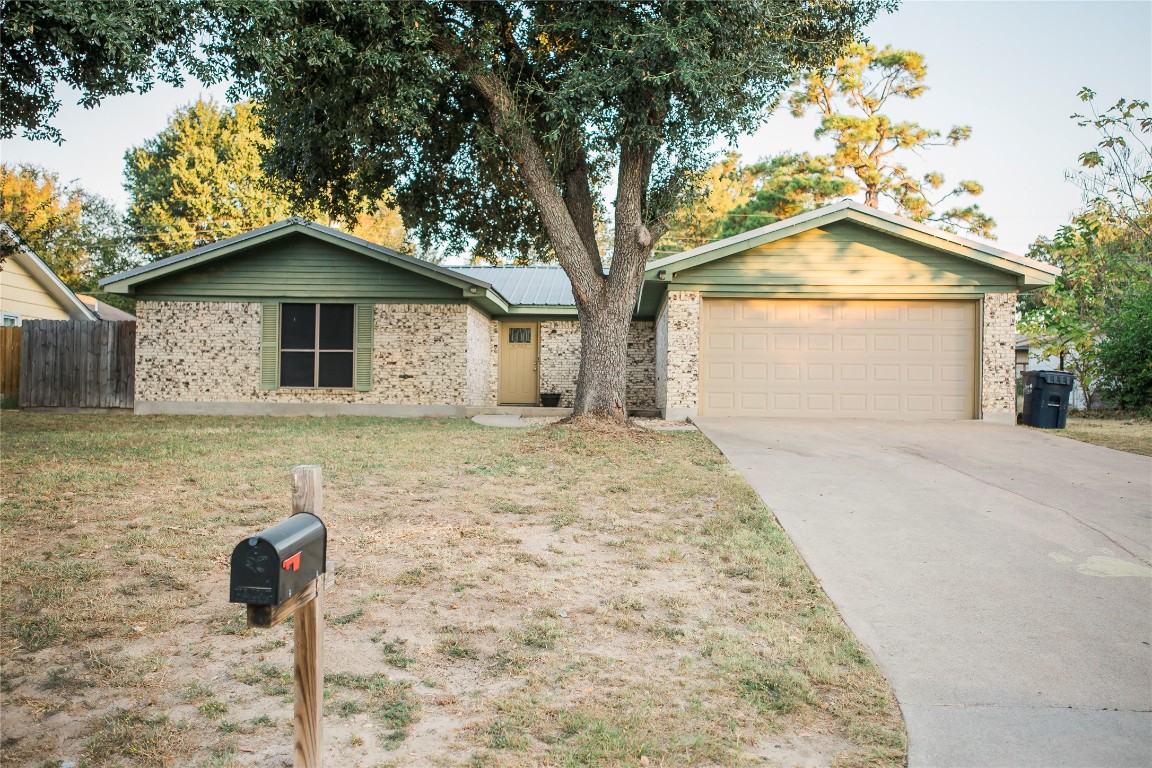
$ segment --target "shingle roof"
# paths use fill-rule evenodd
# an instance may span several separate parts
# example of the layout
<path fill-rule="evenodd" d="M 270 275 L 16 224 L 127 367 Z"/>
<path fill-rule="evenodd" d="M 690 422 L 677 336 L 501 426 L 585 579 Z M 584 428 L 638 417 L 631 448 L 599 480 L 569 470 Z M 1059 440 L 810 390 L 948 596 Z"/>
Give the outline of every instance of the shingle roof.
<path fill-rule="evenodd" d="M 571 283 L 562 269 L 556 266 L 500 267 L 493 266 L 454 266 L 448 268 L 465 276 L 488 283 L 494 287 L 510 304 L 544 306 L 575 306 Z"/>

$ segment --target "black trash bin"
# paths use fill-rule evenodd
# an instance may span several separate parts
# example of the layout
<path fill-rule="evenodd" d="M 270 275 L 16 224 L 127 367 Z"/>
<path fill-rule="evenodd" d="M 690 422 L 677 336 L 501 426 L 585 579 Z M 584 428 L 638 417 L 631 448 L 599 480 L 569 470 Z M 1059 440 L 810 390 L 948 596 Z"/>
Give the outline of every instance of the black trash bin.
<path fill-rule="evenodd" d="M 1068 373 L 1053 371 L 1028 371 L 1024 373 L 1022 423 L 1028 426 L 1051 429 L 1064 429 L 1066 424 L 1068 406 L 1074 382 L 1074 376 Z"/>

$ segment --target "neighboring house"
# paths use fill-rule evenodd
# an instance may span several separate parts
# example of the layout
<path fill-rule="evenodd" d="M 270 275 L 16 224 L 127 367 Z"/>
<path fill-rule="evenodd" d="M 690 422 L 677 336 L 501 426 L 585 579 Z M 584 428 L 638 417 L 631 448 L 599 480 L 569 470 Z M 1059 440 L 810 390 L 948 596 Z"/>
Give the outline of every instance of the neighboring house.
<path fill-rule="evenodd" d="M 78 294 L 77 296 L 84 305 L 100 320 L 113 322 L 132 321 L 136 319 L 134 315 L 104 302 L 103 303 L 90 295 Z"/>
<path fill-rule="evenodd" d="M 0 222 L 0 236 L 15 243 L 16 247 L 0 267 L 0 324 L 7 326 L 19 326 L 26 320 L 40 319 L 59 320 L 93 320 L 98 319 L 64 283 L 60 280 L 44 262 L 25 245 L 7 223 Z"/>
<path fill-rule="evenodd" d="M 1014 313 L 1017 292 L 1053 283 L 1057 269 L 847 201 L 648 264 L 629 339 L 628 409 L 659 412 L 671 418 L 705 415 L 1015 420 Z M 107 290 L 137 299 L 136 411 L 144 413 L 459 415 L 498 405 L 535 405 L 541 392 L 558 392 L 570 406 L 579 364 L 579 326 L 567 276 L 556 267 L 440 267 L 313 223 L 293 218 L 102 280 Z"/>

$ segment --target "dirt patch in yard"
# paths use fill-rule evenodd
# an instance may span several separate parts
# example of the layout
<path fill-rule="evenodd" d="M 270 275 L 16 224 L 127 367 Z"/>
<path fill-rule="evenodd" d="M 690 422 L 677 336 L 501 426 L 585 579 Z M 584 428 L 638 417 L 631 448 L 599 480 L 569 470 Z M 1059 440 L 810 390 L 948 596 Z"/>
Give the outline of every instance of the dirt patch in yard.
<path fill-rule="evenodd" d="M 291 765 L 291 626 L 246 630 L 241 606 L 227 604 L 228 554 L 240 539 L 287 516 L 290 467 L 305 463 L 322 465 L 335 583 L 326 595 L 326 760 L 335 766 L 903 765 L 904 729 L 890 690 L 753 491 L 701 435 L 634 432 L 609 436 L 551 424 L 523 431 L 484 428 L 463 420 L 133 418 L 12 414 L 3 419 L 3 765 Z"/>

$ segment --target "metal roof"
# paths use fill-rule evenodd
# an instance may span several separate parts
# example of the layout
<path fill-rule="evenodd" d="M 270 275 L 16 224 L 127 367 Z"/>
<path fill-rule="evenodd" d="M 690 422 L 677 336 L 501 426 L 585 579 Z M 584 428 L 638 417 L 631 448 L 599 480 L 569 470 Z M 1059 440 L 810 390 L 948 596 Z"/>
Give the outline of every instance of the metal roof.
<path fill-rule="evenodd" d="M 470 278 L 490 284 L 512 305 L 548 306 L 575 306 L 571 284 L 565 272 L 559 266 L 453 266 L 448 268 Z"/>

